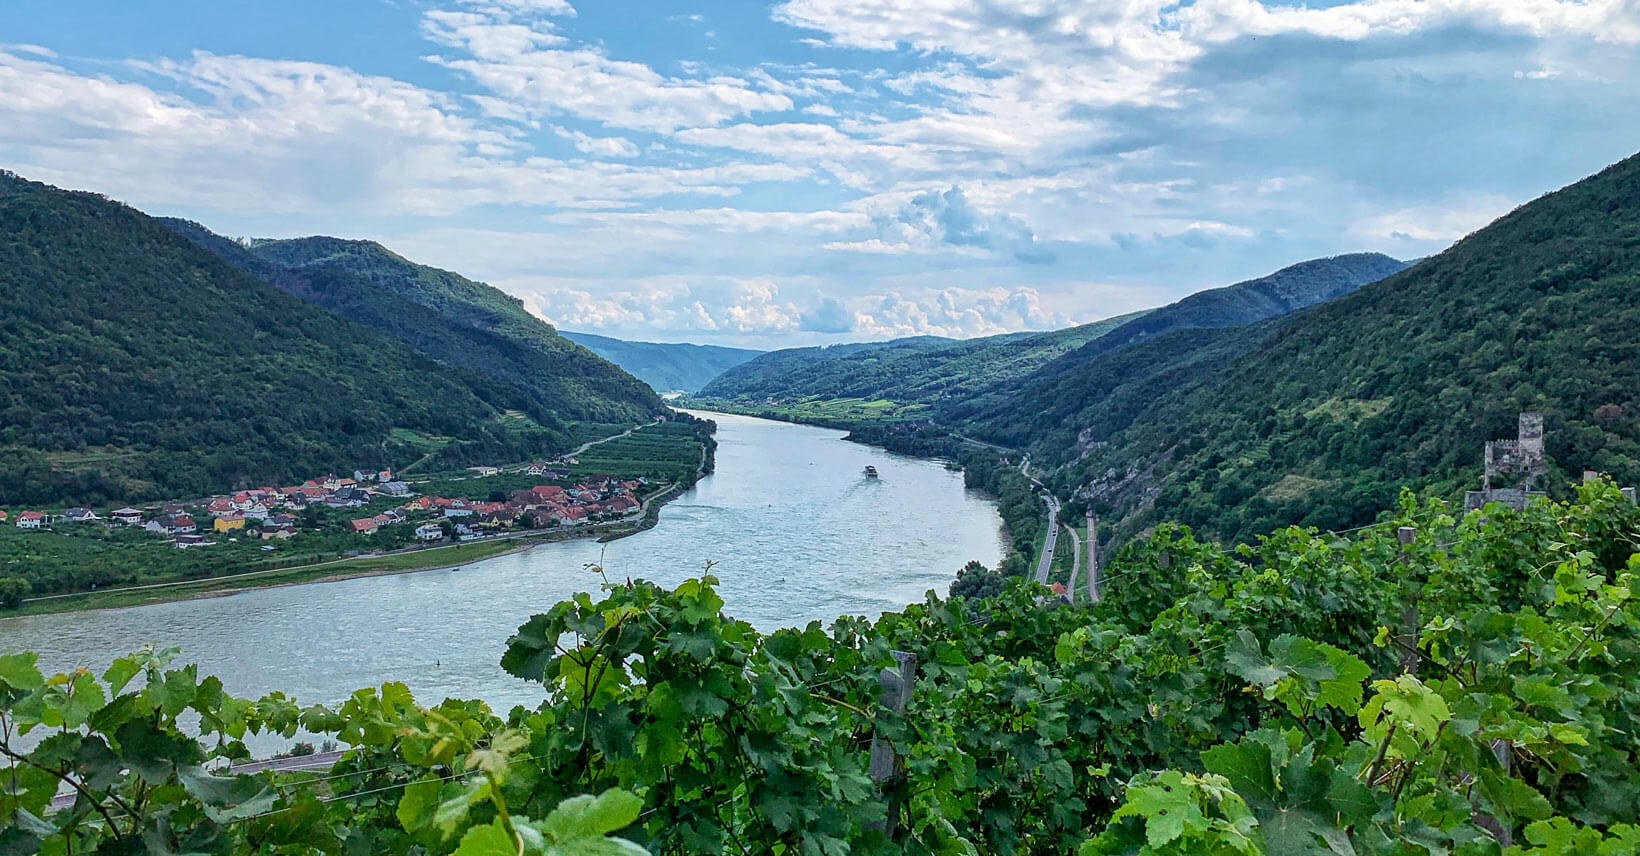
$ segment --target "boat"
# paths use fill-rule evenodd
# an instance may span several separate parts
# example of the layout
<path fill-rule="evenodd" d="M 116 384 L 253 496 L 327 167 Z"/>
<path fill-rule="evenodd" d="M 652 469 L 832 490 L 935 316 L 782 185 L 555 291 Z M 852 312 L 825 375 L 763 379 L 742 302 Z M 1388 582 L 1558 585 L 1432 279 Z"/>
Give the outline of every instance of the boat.
<path fill-rule="evenodd" d="M 879 477 L 877 469 L 873 466 L 868 465 L 864 469 L 864 473 L 865 477 L 874 479 Z"/>

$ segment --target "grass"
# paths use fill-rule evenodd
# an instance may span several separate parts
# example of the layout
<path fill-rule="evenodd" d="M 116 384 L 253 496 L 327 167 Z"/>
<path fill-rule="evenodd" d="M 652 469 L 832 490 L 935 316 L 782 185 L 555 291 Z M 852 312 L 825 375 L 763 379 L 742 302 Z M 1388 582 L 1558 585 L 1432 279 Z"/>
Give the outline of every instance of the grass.
<path fill-rule="evenodd" d="M 1325 401 L 1306 412 L 1305 416 L 1311 418 L 1322 416 L 1338 421 L 1355 422 L 1378 415 L 1384 412 L 1392 402 L 1392 398 L 1364 399 L 1344 399 L 1335 397 Z"/>
<path fill-rule="evenodd" d="M 162 588 L 116 589 L 81 593 L 45 600 L 30 601 L 16 610 L 3 613 L 0 617 L 24 616 L 72 611 L 126 607 L 178 600 L 209 594 L 334 578 L 414 571 L 469 563 L 520 548 L 523 544 L 520 539 L 506 539 L 430 548 L 411 552 L 357 558 L 264 572 L 162 584 Z"/>
<path fill-rule="evenodd" d="M 449 437 L 432 435 L 404 428 L 392 428 L 389 433 L 389 438 L 423 452 L 428 453 L 436 452 L 448 446 L 453 440 Z"/>
<path fill-rule="evenodd" d="M 1326 486 L 1327 482 L 1317 479 L 1293 473 L 1288 473 L 1281 479 L 1264 490 L 1262 495 L 1272 502 L 1283 502 L 1304 496 L 1319 488 Z"/>

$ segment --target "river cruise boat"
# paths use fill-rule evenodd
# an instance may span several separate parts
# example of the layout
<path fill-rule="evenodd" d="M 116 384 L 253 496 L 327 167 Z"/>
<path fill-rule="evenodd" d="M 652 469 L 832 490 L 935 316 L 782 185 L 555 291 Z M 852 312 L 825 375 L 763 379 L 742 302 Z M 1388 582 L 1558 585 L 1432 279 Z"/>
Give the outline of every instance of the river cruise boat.
<path fill-rule="evenodd" d="M 877 469 L 873 466 L 868 465 L 864 469 L 864 477 L 873 479 L 878 478 L 879 475 Z"/>

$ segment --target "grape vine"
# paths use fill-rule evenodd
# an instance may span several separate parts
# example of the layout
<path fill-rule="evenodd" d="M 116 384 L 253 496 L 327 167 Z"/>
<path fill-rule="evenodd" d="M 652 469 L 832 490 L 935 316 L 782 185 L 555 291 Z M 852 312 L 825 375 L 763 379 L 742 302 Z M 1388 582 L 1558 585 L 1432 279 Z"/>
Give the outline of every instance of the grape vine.
<path fill-rule="evenodd" d="M 1607 483 L 1583 486 L 1576 501 L 1454 517 L 1442 503 L 1404 496 L 1393 521 L 1346 538 L 1290 528 L 1230 551 L 1197 540 L 1183 527 L 1161 527 L 1110 563 L 1106 599 L 1094 608 L 1046 607 L 1026 582 L 986 600 L 930 598 L 870 621 L 853 617 L 765 634 L 727 615 L 709 574 L 667 590 L 638 580 L 557 604 L 520 627 L 501 657 L 508 673 L 543 685 L 542 703 L 499 713 L 474 700 L 419 706 L 401 683 L 359 691 L 338 705 L 300 705 L 284 694 L 239 700 L 163 651 L 142 650 L 98 674 L 41 675 L 31 653 L 0 655 L 1 853 L 786 854 L 1455 854 L 1640 854 L 1640 556 L 1640 512 Z M 332 737 L 346 751 L 324 772 L 240 770 L 247 734 L 299 734 Z M 915 656 L 916 675 L 903 713 L 880 703 L 882 670 L 897 668 L 895 651 Z M 900 776 L 872 778 L 872 740 L 893 747 Z"/>

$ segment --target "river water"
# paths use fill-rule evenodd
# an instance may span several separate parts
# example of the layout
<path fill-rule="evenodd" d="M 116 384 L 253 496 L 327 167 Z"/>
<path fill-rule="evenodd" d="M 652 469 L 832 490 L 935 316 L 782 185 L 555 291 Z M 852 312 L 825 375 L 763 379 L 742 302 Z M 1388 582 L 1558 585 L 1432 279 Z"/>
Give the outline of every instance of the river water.
<path fill-rule="evenodd" d="M 497 665 L 506 640 L 528 617 L 580 591 L 598 592 L 602 580 L 586 566 L 600 562 L 611 581 L 642 577 L 668 586 L 699 574 L 710 561 L 728 612 L 764 630 L 851 615 L 873 616 L 921 599 L 929 588 L 944 594 L 957 569 L 971 558 L 992 565 L 1001 557 L 1000 520 L 992 503 L 963 487 L 961 476 L 934 462 L 906 458 L 842 440 L 842 432 L 738 416 L 700 413 L 719 422 L 716 473 L 664 508 L 656 528 L 604 545 L 585 540 L 548 544 L 454 569 L 289 586 L 142 607 L 0 620 L 0 651 L 36 650 L 44 670 L 103 669 L 113 658 L 149 643 L 182 648 L 180 661 L 198 663 L 202 674 L 217 674 L 233 695 L 255 697 L 277 688 L 305 703 L 340 701 L 356 688 L 403 680 L 424 705 L 448 697 L 485 699 L 496 710 L 540 701 L 542 689 L 506 675 Z M 868 463 L 881 472 L 876 481 L 862 477 Z"/>

